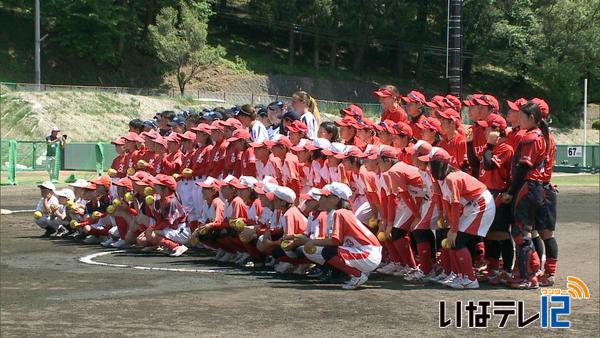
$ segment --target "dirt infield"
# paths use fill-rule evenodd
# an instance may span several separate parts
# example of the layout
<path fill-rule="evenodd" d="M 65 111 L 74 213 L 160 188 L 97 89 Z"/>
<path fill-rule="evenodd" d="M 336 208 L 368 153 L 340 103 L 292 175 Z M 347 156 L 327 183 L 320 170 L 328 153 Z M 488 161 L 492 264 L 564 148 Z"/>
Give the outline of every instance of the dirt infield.
<path fill-rule="evenodd" d="M 388 336 L 491 335 L 574 334 L 587 337 L 598 336 L 600 313 L 599 266 L 600 262 L 599 211 L 600 201 L 597 187 L 564 187 L 560 189 L 558 239 L 560 251 L 558 287 L 565 287 L 567 275 L 577 276 L 587 283 L 591 293 L 591 300 L 573 300 L 570 330 L 540 329 L 539 321 L 524 329 L 517 329 L 516 319 L 512 316 L 505 329 L 472 330 L 465 328 L 439 329 L 438 302 L 443 299 L 453 306 L 455 300 L 524 300 L 528 315 L 540 310 L 540 291 L 515 291 L 483 285 L 480 290 L 456 291 L 438 286 L 407 283 L 399 278 L 373 276 L 362 290 L 344 291 L 335 285 L 282 276 L 267 272 L 257 273 L 211 262 L 207 259 L 208 253 L 199 251 L 176 258 L 141 253 L 136 250 L 112 253 L 96 245 L 88 246 L 66 240 L 40 239 L 41 230 L 35 226 L 29 213 L 2 215 L 0 221 L 0 306 L 0 337 L 52 336 L 278 336 Z M 0 203 L 3 209 L 18 210 L 34 208 L 38 192 L 33 188 L 2 187 Z M 121 265 L 125 267 L 86 264 L 79 261 L 81 257 L 103 252 L 107 254 L 91 258 L 93 262 Z M 179 269 L 183 271 L 142 270 L 150 268 Z M 499 317 L 493 316 L 490 323 L 492 327 L 498 325 Z"/>

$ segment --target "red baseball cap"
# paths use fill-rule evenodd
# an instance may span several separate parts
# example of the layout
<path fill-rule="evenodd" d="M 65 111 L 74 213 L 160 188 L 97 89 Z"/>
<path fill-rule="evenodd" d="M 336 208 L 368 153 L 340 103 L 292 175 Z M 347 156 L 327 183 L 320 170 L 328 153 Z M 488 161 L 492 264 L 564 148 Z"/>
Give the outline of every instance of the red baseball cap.
<path fill-rule="evenodd" d="M 159 184 L 158 183 L 157 179 L 153 176 L 149 174 L 141 180 L 137 181 L 137 184 L 141 186 L 147 186 L 154 187 L 155 184 Z"/>
<path fill-rule="evenodd" d="M 243 128 L 243 124 L 238 119 L 234 118 L 229 118 L 225 121 L 221 121 L 221 125 L 222 124 L 225 126 L 232 127 L 236 129 L 238 129 Z"/>
<path fill-rule="evenodd" d="M 425 104 L 426 102 L 425 96 L 421 92 L 413 90 L 405 96 L 401 97 L 405 102 L 410 103 L 416 102 L 421 104 Z"/>
<path fill-rule="evenodd" d="M 179 135 L 182 140 L 186 140 L 188 141 L 195 142 L 196 140 L 196 135 L 194 132 L 190 131 L 186 131 L 185 133 Z"/>
<path fill-rule="evenodd" d="M 356 127 L 357 121 L 354 117 L 346 115 L 343 118 L 335 120 L 335 124 L 342 127 Z"/>
<path fill-rule="evenodd" d="M 441 133 L 441 124 L 439 120 L 431 116 L 429 117 L 428 117 L 419 124 L 416 125 L 421 129 L 428 129 L 436 131 L 437 133 Z"/>
<path fill-rule="evenodd" d="M 444 97 L 444 99 L 439 103 L 445 108 L 452 108 L 456 110 L 456 111 L 460 111 L 462 106 L 461 101 L 458 97 L 457 97 L 453 95 L 449 94 Z"/>
<path fill-rule="evenodd" d="M 399 122 L 395 124 L 394 124 L 393 128 L 394 130 L 394 134 L 398 135 L 407 136 L 410 138 L 414 135 L 412 129 L 407 123 L 403 122 Z"/>
<path fill-rule="evenodd" d="M 180 134 L 176 133 L 171 133 L 165 138 L 167 141 L 168 142 L 174 142 L 179 144 L 181 140 L 180 138 Z"/>
<path fill-rule="evenodd" d="M 395 96 L 393 92 L 388 89 L 384 87 L 380 88 L 379 88 L 372 93 L 373 96 L 378 97 L 393 97 Z"/>
<path fill-rule="evenodd" d="M 455 121 L 455 122 L 460 121 L 460 113 L 456 110 L 452 108 L 447 108 L 447 109 L 439 111 L 439 115 L 443 118 L 448 119 Z"/>
<path fill-rule="evenodd" d="M 210 125 L 205 123 L 199 123 L 198 126 L 191 128 L 192 131 L 197 132 L 203 132 L 209 134 L 211 133 Z"/>
<path fill-rule="evenodd" d="M 489 126 L 503 130 L 505 130 L 507 126 L 506 120 L 501 116 L 497 114 L 490 114 L 485 121 L 477 121 L 476 123 L 482 127 L 485 128 Z"/>
<path fill-rule="evenodd" d="M 390 146 L 383 146 L 375 153 L 368 156 L 368 158 L 373 160 L 379 158 L 377 157 L 382 157 L 397 158 L 398 156 L 398 151 L 394 148 Z"/>
<path fill-rule="evenodd" d="M 481 105 L 493 107 L 495 110 L 499 110 L 499 103 L 498 101 L 493 95 L 489 94 L 486 94 L 482 95 L 478 96 L 480 97 L 475 98 L 475 102 L 476 102 Z"/>
<path fill-rule="evenodd" d="M 288 127 L 287 125 L 287 129 L 291 132 L 302 133 L 308 133 L 308 128 L 305 123 L 299 120 L 295 120 Z"/>
<path fill-rule="evenodd" d="M 451 157 L 447 151 L 442 148 L 437 147 L 433 147 L 430 153 L 426 155 L 420 156 L 419 155 L 418 159 L 423 162 L 437 161 L 445 163 L 450 163 L 451 161 Z"/>
<path fill-rule="evenodd" d="M 128 176 L 133 182 L 137 182 L 142 180 L 148 176 L 150 174 L 145 171 L 137 171 L 132 175 Z"/>
<path fill-rule="evenodd" d="M 122 137 L 120 137 L 115 140 L 111 142 L 112 144 L 117 145 L 124 145 L 125 143 L 125 139 Z"/>
<path fill-rule="evenodd" d="M 415 152 L 420 156 L 427 155 L 431 152 L 432 148 L 431 144 L 427 142 L 422 140 L 418 140 L 413 146 L 412 149 L 414 154 Z"/>
<path fill-rule="evenodd" d="M 534 98 L 530 100 L 532 101 L 530 102 L 537 104 L 539 107 L 542 114 L 542 118 L 545 119 L 546 119 L 549 117 L 550 113 L 550 109 L 548 104 L 545 100 L 538 98 Z"/>
<path fill-rule="evenodd" d="M 271 148 L 274 146 L 279 145 L 283 146 L 288 149 L 293 146 L 292 145 L 292 144 L 288 137 L 280 135 L 277 139 L 273 140 L 265 140 L 264 143 L 267 147 Z"/>
<path fill-rule="evenodd" d="M 440 102 L 444 100 L 444 97 L 439 95 L 435 95 L 430 101 L 425 102 L 425 105 L 431 108 L 438 108 L 442 107 Z"/>
<path fill-rule="evenodd" d="M 155 178 L 157 182 L 155 184 L 161 185 L 166 187 L 173 191 L 175 191 L 177 186 L 177 183 L 174 177 L 170 175 L 161 174 L 157 174 Z"/>
<path fill-rule="evenodd" d="M 147 138 L 153 139 L 157 137 L 160 137 L 160 134 L 153 129 L 152 130 L 144 132 L 143 131 L 140 135 L 144 137 L 149 137 Z"/>
<path fill-rule="evenodd" d="M 355 104 L 352 104 L 347 107 L 341 110 L 339 112 L 345 116 L 348 116 L 352 117 L 356 120 L 361 120 L 363 117 L 363 111 L 359 106 Z"/>
<path fill-rule="evenodd" d="M 125 177 L 118 180 L 118 181 L 114 183 L 117 186 L 119 186 L 127 188 L 129 190 L 133 190 L 133 186 L 132 181 L 130 178 Z"/>
<path fill-rule="evenodd" d="M 316 150 L 316 147 L 311 147 L 311 144 L 310 140 L 302 138 L 296 146 L 294 146 L 290 147 L 290 150 L 297 152 L 305 150 Z M 309 148 L 310 146 L 310 149 L 307 148 Z"/>
<path fill-rule="evenodd" d="M 225 127 L 223 123 L 224 121 L 217 120 L 217 121 L 212 122 L 212 123 L 210 126 L 206 127 L 208 130 L 215 130 L 224 131 L 224 127 Z"/>
<path fill-rule="evenodd" d="M 249 143 L 249 147 L 250 146 L 254 148 L 269 147 L 269 145 L 263 142 L 253 142 Z"/>
<path fill-rule="evenodd" d="M 245 128 L 240 128 L 242 129 L 237 129 L 232 133 L 232 137 L 226 140 L 231 143 L 242 139 L 247 140 L 251 138 L 251 135 L 249 131 Z"/>
<path fill-rule="evenodd" d="M 367 155 L 361 151 L 358 147 L 354 146 L 347 146 L 343 153 L 334 154 L 333 156 L 338 159 L 344 159 L 350 157 L 365 158 Z"/>
<path fill-rule="evenodd" d="M 202 182 L 196 182 L 196 186 L 197 185 L 203 188 L 212 188 L 219 189 L 221 185 L 221 184 L 218 180 L 214 178 L 209 176 Z"/>
<path fill-rule="evenodd" d="M 466 106 L 474 106 L 478 104 L 480 104 L 475 100 L 484 94 L 476 93 L 468 96 L 467 97 L 463 102 L 465 105 Z"/>
<path fill-rule="evenodd" d="M 139 142 L 144 142 L 145 140 L 139 135 L 133 132 L 128 132 L 128 133 L 123 136 L 123 137 L 126 141 Z"/>
<path fill-rule="evenodd" d="M 375 129 L 378 131 L 383 132 L 394 133 L 393 125 L 396 123 L 391 120 L 383 120 L 385 121 L 381 121 L 379 124 L 375 125 Z"/>
<path fill-rule="evenodd" d="M 165 148 L 167 148 L 167 140 L 163 137 L 158 137 L 160 138 L 151 139 L 151 141 L 164 147 Z"/>
<path fill-rule="evenodd" d="M 90 181 L 90 183 L 92 183 L 96 185 L 101 185 L 107 188 L 110 188 L 112 184 L 112 182 L 111 178 L 107 175 L 103 175 L 103 176 L 98 177 Z"/>

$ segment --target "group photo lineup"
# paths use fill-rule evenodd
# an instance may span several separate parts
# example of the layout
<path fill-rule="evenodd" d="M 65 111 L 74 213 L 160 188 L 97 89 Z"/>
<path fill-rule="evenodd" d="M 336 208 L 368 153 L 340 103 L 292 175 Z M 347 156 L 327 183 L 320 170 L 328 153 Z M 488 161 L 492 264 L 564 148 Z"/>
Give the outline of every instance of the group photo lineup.
<path fill-rule="evenodd" d="M 72 1 L 8 0 L 0 5 L 0 18 L 7 23 L 0 42 L 0 114 L 1 118 L 0 219 L 0 336 L 161 336 L 449 336 L 501 334 L 598 336 L 600 309 L 600 178 L 600 2 L 576 0 L 529 1 L 329 0 L 294 1 L 256 0 Z"/>

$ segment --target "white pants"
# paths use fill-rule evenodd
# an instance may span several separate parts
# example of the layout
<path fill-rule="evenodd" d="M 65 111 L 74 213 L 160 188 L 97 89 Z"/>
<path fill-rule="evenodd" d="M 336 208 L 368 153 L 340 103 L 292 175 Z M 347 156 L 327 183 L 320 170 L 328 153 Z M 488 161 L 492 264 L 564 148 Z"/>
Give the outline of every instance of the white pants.
<path fill-rule="evenodd" d="M 57 230 L 60 225 L 65 223 L 64 221 L 58 218 L 56 218 L 52 219 L 47 216 L 41 216 L 43 217 L 35 221 L 35 223 L 43 229 L 46 229 L 51 228 L 55 230 Z"/>
<path fill-rule="evenodd" d="M 368 200 L 365 195 L 359 195 L 354 200 L 352 204 L 354 213 L 357 218 L 360 222 L 364 224 L 368 224 L 369 220 L 372 216 L 372 209 L 370 204 Z"/>
<path fill-rule="evenodd" d="M 463 212 L 459 220 L 459 231 L 478 236 L 485 237 L 494 219 L 496 210 L 493 195 L 487 190 L 481 194 L 478 198 L 468 203 L 464 207 Z"/>
<path fill-rule="evenodd" d="M 167 228 L 163 229 L 163 233 L 166 238 L 176 242 L 180 244 L 185 245 L 189 240 L 191 235 L 191 231 L 189 227 L 186 223 L 180 223 L 177 229 Z"/>

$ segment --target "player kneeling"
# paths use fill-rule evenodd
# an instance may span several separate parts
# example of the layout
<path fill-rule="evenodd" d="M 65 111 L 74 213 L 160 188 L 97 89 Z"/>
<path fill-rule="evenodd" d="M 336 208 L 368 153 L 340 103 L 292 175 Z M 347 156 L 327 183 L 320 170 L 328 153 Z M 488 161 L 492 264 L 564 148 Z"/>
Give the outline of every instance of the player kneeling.
<path fill-rule="evenodd" d="M 318 264 L 326 263 L 348 274 L 352 278 L 341 287 L 345 289 L 356 289 L 367 281 L 369 272 L 377 268 L 381 261 L 382 247 L 376 237 L 368 228 L 358 221 L 348 202 L 352 194 L 350 188 L 343 183 L 333 182 L 320 190 L 321 197 L 319 201 L 320 208 L 328 212 L 328 224 L 334 223 L 330 238 L 313 239 L 306 242 L 302 248 L 307 258 Z"/>
<path fill-rule="evenodd" d="M 172 176 L 161 174 L 155 176 L 156 182 L 154 185 L 156 194 L 154 198 L 158 199 L 152 203 L 151 211 L 156 222 L 153 226 L 148 240 L 154 244 L 159 245 L 170 250 L 170 256 L 175 257 L 180 256 L 188 250 L 188 247 L 184 245 L 189 241 L 191 232 L 186 223 L 186 213 L 181 203 L 175 194 L 176 188 L 176 181 Z"/>

